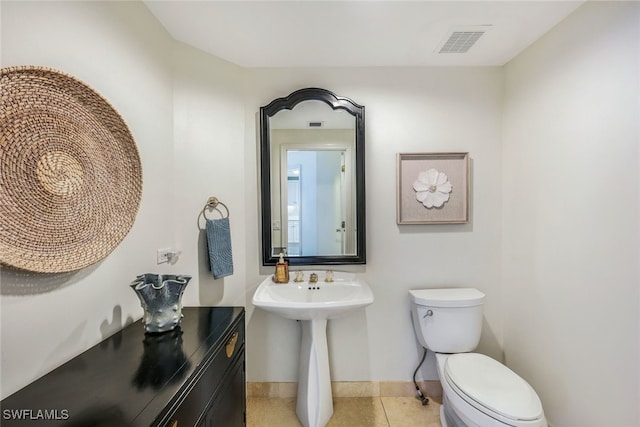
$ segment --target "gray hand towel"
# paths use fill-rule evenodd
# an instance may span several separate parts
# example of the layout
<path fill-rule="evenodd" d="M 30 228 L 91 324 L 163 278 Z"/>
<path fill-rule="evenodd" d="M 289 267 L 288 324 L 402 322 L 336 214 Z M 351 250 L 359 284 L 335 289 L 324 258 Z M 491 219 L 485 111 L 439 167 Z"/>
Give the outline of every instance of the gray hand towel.
<path fill-rule="evenodd" d="M 233 265 L 231 241 L 229 217 L 220 219 L 207 219 L 206 224 L 207 243 L 210 268 L 214 278 L 217 279 L 233 274 Z"/>

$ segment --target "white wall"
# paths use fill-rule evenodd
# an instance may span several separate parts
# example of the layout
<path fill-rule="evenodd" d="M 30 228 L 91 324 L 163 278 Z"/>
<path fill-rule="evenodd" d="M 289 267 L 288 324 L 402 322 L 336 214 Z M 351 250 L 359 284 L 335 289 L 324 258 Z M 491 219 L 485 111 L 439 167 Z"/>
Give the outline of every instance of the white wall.
<path fill-rule="evenodd" d="M 502 70 L 498 68 L 328 69 L 307 69 L 247 70 L 246 97 L 246 116 L 247 187 L 248 206 L 258 201 L 257 173 L 252 170 L 257 161 L 256 123 L 255 112 L 275 98 L 284 96 L 301 87 L 324 87 L 366 106 L 367 265 L 348 269 L 362 273 L 373 289 L 376 299 L 373 305 L 349 317 L 331 321 L 329 327 L 329 342 L 332 374 L 335 381 L 378 380 L 409 381 L 422 354 L 414 334 L 409 314 L 408 290 L 413 288 L 445 286 L 476 286 L 488 295 L 481 350 L 500 359 L 501 315 L 500 311 L 501 137 Z M 396 152 L 436 152 L 440 151 L 469 151 L 472 160 L 471 223 L 463 225 L 400 226 L 396 225 Z M 299 329 L 297 324 L 252 308 L 249 300 L 247 376 L 250 381 L 296 381 Z M 247 256 L 247 276 L 248 296 L 270 270 L 257 268 L 261 264 L 256 239 L 247 245 L 256 245 L 255 251 Z M 437 379 L 434 359 L 430 356 L 419 377 Z M 246 235 L 258 234 L 260 218 L 254 210 Z"/>
<path fill-rule="evenodd" d="M 175 194 L 171 200 L 175 209 L 174 219 L 176 248 L 182 252 L 176 268 L 194 275 L 193 285 L 188 288 L 183 297 L 184 305 L 245 305 L 245 232 L 243 226 L 247 210 L 243 191 L 245 178 L 244 169 L 244 107 L 241 90 L 242 70 L 238 67 L 177 42 L 173 55 L 174 69 L 174 101 L 175 119 L 173 161 Z M 200 214 L 209 196 L 215 196 L 226 205 L 229 211 L 233 252 L 234 274 L 215 281 L 209 269 L 206 247 L 205 219 Z M 224 207 L 219 207 L 221 213 L 211 210 L 206 211 L 207 218 L 220 218 L 225 211 Z"/>
<path fill-rule="evenodd" d="M 86 348 L 140 315 L 139 303 L 126 284 L 137 274 L 148 271 L 189 273 L 195 275 L 184 296 L 185 304 L 242 304 L 249 301 L 254 288 L 269 271 L 260 267 L 259 244 L 257 112 L 260 106 L 303 86 L 322 86 L 367 105 L 368 250 L 369 265 L 354 269 L 364 273 L 376 291 L 377 301 L 370 309 L 331 324 L 330 329 L 334 380 L 408 380 L 420 356 L 409 317 L 408 290 L 412 287 L 474 284 L 489 294 L 483 349 L 499 358 L 500 317 L 498 312 L 500 169 L 500 128 L 501 70 L 497 69 L 401 69 L 243 70 L 169 39 L 144 8 L 135 3 L 3 3 L 3 66 L 33 63 L 56 67 L 88 82 L 114 104 L 131 126 L 142 156 L 145 184 L 140 214 L 130 235 L 116 251 L 95 269 L 80 272 L 70 279 L 63 276 L 56 288 L 41 292 L 51 276 L 32 278 L 35 290 L 23 295 L 12 295 L 24 287 L 8 269 L 2 271 L 3 344 L 3 372 L 15 372 L 3 376 L 3 393 L 10 393 Z M 472 222 L 465 226 L 398 227 L 395 222 L 395 154 L 404 151 L 452 151 L 470 151 L 474 168 Z M 298 329 L 296 323 L 275 318 L 249 308 L 249 323 L 249 380 L 287 381 L 296 379 Z M 236 274 L 215 282 L 207 273 L 202 234 L 197 227 L 197 215 L 209 195 L 216 195 L 230 207 Z M 72 337 L 38 320 L 19 323 L 18 318 L 45 318 L 59 315 L 53 308 L 58 300 L 74 305 L 60 320 Z M 170 246 L 182 251 L 176 265 L 155 266 L 155 249 Z M 432 359 L 420 376 L 437 378 Z M 29 23 L 30 44 L 21 36 L 25 21 Z M 43 341 L 34 329 L 50 338 Z M 16 346 L 19 336 L 29 337 Z M 244 86 L 244 100 L 238 95 Z"/>
<path fill-rule="evenodd" d="M 639 241 L 640 3 L 589 2 L 506 66 L 503 167 L 504 175 L 503 246 L 504 350 L 507 364 L 535 386 L 553 427 L 594 426 L 632 427 L 640 425 L 638 410 L 640 373 Z"/>
<path fill-rule="evenodd" d="M 18 275 L 6 269 L 1 270 L 2 396 L 9 394 L 142 315 L 139 303 L 127 284 L 140 272 L 187 273 L 195 275 L 184 296 L 185 304 L 246 304 L 248 312 L 248 380 L 253 381 L 296 381 L 299 325 L 252 308 L 250 301 L 254 288 L 272 269 L 261 268 L 257 123 L 259 107 L 304 86 L 324 87 L 366 106 L 367 265 L 346 267 L 362 274 L 375 290 L 376 303 L 350 317 L 330 322 L 329 336 L 333 380 L 409 380 L 421 354 L 409 319 L 409 288 L 473 285 L 488 294 L 480 351 L 503 360 L 537 387 L 553 426 L 638 425 L 638 317 L 639 247 L 638 56 L 638 6 L 625 3 L 588 3 L 505 68 L 322 69 L 242 69 L 171 40 L 142 4 L 129 2 L 2 2 L 2 66 L 33 64 L 53 67 L 79 77 L 108 99 L 126 120 L 140 149 L 144 176 L 142 204 L 132 231 L 111 255 L 95 266 L 70 275 Z M 466 225 L 396 226 L 396 152 L 469 151 L 472 159 L 471 222 Z M 208 274 L 198 216 L 208 196 L 218 196 L 231 210 L 235 275 L 215 281 Z M 170 245 L 182 252 L 177 264 L 156 266 L 155 250 Z M 436 379 L 435 364 L 431 355 L 418 377 Z"/>
<path fill-rule="evenodd" d="M 172 239 L 171 211 L 164 208 L 163 196 L 171 185 L 172 137 L 172 107 L 171 78 L 164 53 L 170 40 L 165 32 L 140 3 L 102 3 L 2 2 L 2 66 L 23 65 L 39 65 L 55 68 L 75 76 L 86 83 L 107 99 L 122 116 L 129 127 L 138 146 L 143 168 L 143 194 L 138 216 L 131 231 L 119 246 L 102 262 L 75 273 L 56 275 L 18 274 L 8 269 L 1 269 L 2 397 L 11 393 L 114 332 L 141 315 L 138 300 L 127 285 L 137 274 L 155 270 L 155 247 L 161 247 Z"/>
<path fill-rule="evenodd" d="M 55 68 L 79 78 L 107 99 L 127 122 L 139 149 L 143 170 L 143 192 L 140 208 L 133 228 L 121 244 L 102 262 L 75 273 L 56 275 L 20 274 L 4 267 L 0 272 L 2 398 L 15 391 L 143 315 L 139 301 L 128 285 L 138 274 L 149 272 L 190 274 L 194 276 L 182 300 L 187 305 L 244 304 L 244 192 L 244 109 L 238 82 L 242 74 L 240 68 L 174 42 L 141 2 L 2 2 L 2 66 L 37 65 Z M 230 207 L 235 274 L 214 281 L 207 268 L 203 234 L 198 228 L 198 216 L 210 195 L 218 197 Z M 172 247 L 182 252 L 175 264 L 156 265 L 156 249 Z"/>

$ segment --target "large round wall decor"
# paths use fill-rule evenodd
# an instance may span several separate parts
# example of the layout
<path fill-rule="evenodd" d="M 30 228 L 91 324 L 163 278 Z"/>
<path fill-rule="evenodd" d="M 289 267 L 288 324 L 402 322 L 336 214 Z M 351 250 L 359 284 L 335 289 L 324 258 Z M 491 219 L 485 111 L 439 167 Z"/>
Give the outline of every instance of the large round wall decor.
<path fill-rule="evenodd" d="M 45 67 L 21 66 L 0 69 L 0 264 L 34 272 L 57 273 L 78 270 L 100 261 L 113 251 L 131 229 L 139 207 L 142 190 L 142 169 L 137 147 L 130 131 L 120 115 L 104 98 L 84 83 L 65 73 Z"/>

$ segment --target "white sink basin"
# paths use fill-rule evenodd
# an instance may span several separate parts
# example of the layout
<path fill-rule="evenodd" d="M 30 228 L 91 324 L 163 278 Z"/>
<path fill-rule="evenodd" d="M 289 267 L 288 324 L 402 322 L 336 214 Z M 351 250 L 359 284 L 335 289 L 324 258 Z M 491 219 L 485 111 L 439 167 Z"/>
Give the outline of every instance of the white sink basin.
<path fill-rule="evenodd" d="M 253 297 L 253 304 L 262 309 L 279 315 L 288 319 L 300 320 L 302 330 L 296 412 L 300 421 L 304 427 L 324 427 L 332 416 L 333 409 L 326 329 L 328 319 L 332 319 L 373 303 L 374 297 L 370 287 L 352 273 L 333 272 L 333 282 L 325 282 L 326 272 L 317 270 L 318 282 L 308 283 L 312 271 L 304 271 L 305 282 L 296 283 L 292 280 L 285 284 L 274 283 L 271 277 L 264 280 L 258 287 Z"/>
<path fill-rule="evenodd" d="M 304 271 L 305 282 L 296 283 L 293 280 L 293 274 L 290 282 L 285 284 L 274 283 L 271 277 L 264 280 L 257 289 L 253 297 L 253 304 L 267 311 L 275 313 L 285 318 L 297 320 L 330 319 L 338 317 L 356 309 L 370 305 L 374 300 L 373 294 L 366 282 L 357 279 L 354 273 L 334 272 L 334 282 L 323 282 L 327 272 L 318 271 L 318 283 L 308 283 L 311 271 Z"/>

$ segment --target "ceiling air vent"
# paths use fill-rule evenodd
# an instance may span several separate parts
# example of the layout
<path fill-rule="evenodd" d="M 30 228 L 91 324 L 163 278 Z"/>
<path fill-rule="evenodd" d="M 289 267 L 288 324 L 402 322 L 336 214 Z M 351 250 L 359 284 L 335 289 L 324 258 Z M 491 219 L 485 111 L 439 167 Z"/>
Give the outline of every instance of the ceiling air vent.
<path fill-rule="evenodd" d="M 465 53 L 488 31 L 493 27 L 490 25 L 481 25 L 479 26 L 465 26 L 452 28 L 444 40 L 436 51 L 441 54 L 452 53 Z"/>

